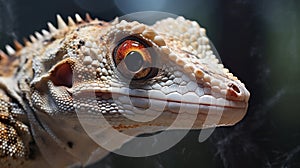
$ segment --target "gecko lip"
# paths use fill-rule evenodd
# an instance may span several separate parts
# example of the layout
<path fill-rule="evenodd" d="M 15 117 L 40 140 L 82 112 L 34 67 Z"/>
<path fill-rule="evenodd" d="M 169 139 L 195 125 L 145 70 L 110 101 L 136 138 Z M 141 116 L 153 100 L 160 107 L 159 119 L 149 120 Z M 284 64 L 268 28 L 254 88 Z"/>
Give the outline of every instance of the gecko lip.
<path fill-rule="evenodd" d="M 167 98 L 157 94 L 152 94 L 151 89 L 150 91 L 136 92 L 132 93 L 124 92 L 111 91 L 99 89 L 100 90 L 82 90 L 77 94 L 76 95 L 77 97 L 81 96 L 85 96 L 89 95 L 90 97 L 94 97 L 97 99 L 113 99 L 121 101 L 121 103 L 130 104 L 137 107 L 142 108 L 147 108 L 150 106 L 149 102 L 157 101 L 164 102 L 169 103 L 167 104 L 190 105 L 196 105 L 208 107 L 212 107 L 228 109 L 238 109 L 243 110 L 247 109 L 248 105 L 248 103 L 243 101 L 234 101 L 223 98 L 214 98 L 213 96 L 209 95 L 204 95 L 200 97 L 197 98 L 193 97 L 188 100 L 183 98 L 179 98 L 175 96 L 170 98 Z"/>
<path fill-rule="evenodd" d="M 170 117 L 174 119 L 179 115 L 183 115 L 186 120 L 185 122 L 194 122 L 192 129 L 207 128 L 218 126 L 226 126 L 233 125 L 241 120 L 245 115 L 247 110 L 248 102 L 227 100 L 223 98 L 215 98 L 209 95 L 204 95 L 197 99 L 194 99 L 194 97 L 188 98 L 175 99 L 175 97 L 171 98 L 166 98 L 158 94 L 151 94 L 151 90 L 146 91 L 128 92 L 104 88 L 92 88 L 90 89 L 83 89 L 72 95 L 78 98 L 82 98 L 81 96 L 85 96 L 84 98 L 88 98 L 97 100 L 113 100 L 113 102 L 122 107 L 120 114 L 127 116 L 136 116 L 141 115 L 145 117 L 147 116 L 151 117 L 168 116 L 162 120 L 171 124 Z M 184 126 L 181 128 L 179 125 L 178 129 L 186 129 Z"/>

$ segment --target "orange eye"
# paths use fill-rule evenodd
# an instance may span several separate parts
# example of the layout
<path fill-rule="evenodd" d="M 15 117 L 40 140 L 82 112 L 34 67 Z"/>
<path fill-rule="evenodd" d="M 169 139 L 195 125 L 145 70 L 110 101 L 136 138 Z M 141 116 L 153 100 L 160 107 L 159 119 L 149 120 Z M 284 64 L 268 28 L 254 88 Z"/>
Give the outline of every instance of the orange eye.
<path fill-rule="evenodd" d="M 138 80 L 139 79 L 143 79 L 153 77 L 154 75 L 155 68 L 152 68 L 153 62 L 152 54 L 149 48 L 149 46 L 144 44 L 138 40 L 133 38 L 130 38 L 123 40 L 115 49 L 113 54 L 113 58 L 119 72 L 123 74 L 126 77 Z"/>

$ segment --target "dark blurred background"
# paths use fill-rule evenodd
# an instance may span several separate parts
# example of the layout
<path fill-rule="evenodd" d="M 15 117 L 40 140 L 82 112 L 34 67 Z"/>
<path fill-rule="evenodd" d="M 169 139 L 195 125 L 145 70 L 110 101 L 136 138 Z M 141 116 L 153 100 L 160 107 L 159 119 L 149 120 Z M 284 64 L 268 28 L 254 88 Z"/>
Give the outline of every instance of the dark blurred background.
<path fill-rule="evenodd" d="M 244 119 L 238 124 L 231 127 L 217 128 L 211 137 L 203 143 L 198 142 L 199 131 L 191 131 L 179 144 L 167 151 L 155 156 L 139 158 L 132 158 L 111 154 L 100 163 L 102 167 L 130 167 L 135 168 L 146 167 L 169 168 L 192 167 L 300 167 L 300 72 L 299 66 L 300 62 L 300 38 L 299 34 L 300 28 L 299 14 L 300 10 L 300 1 L 258 0 L 192 0 L 188 1 L 178 0 L 154 0 L 150 1 L 142 0 L 70 0 L 66 1 L 58 0 L 45 1 L 35 0 L 0 0 L 0 48 L 3 49 L 5 44 L 11 44 L 13 39 L 21 39 L 36 31 L 46 28 L 46 22 L 50 21 L 56 24 L 55 15 L 59 12 L 64 18 L 75 13 L 83 15 L 88 12 L 93 16 L 108 21 L 118 16 L 138 11 L 151 10 L 168 12 L 198 21 L 201 25 L 207 29 L 207 34 L 217 49 L 224 65 L 228 68 L 245 83 L 251 94 L 248 112 Z"/>

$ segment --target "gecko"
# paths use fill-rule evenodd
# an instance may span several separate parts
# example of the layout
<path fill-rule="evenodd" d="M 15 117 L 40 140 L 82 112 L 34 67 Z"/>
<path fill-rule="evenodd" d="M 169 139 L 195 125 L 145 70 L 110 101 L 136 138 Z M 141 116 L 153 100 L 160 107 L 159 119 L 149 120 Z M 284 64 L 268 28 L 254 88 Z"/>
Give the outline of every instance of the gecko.
<path fill-rule="evenodd" d="M 14 47 L 6 45 L 6 52 L 0 50 L 0 167 L 85 167 L 94 161 L 91 157 L 99 145 L 92 140 L 80 123 L 78 113 L 83 117 L 104 116 L 114 130 L 135 136 L 146 133 L 165 130 L 176 120 L 176 116 L 180 114 L 194 121 L 189 129 L 200 129 L 218 126 L 231 126 L 240 121 L 246 113 L 250 94 L 243 83 L 235 76 L 220 62 L 214 49 L 206 34 L 206 30 L 196 22 L 181 17 L 161 19 L 152 25 L 148 25 L 135 21 L 120 20 L 117 18 L 110 22 L 106 22 L 86 15 L 85 19 L 76 13 L 75 18 L 68 17 L 66 22 L 57 14 L 57 27 L 48 21 L 48 30 L 44 30 L 35 33 L 24 40 L 24 44 L 14 40 Z M 134 121 L 131 117 L 156 116 L 153 120 L 147 120 L 142 122 Z M 216 123 L 205 122 L 208 116 L 219 117 Z M 185 127 L 179 125 L 174 128 L 181 129 Z M 105 155 L 101 155 L 95 159 L 100 160 Z"/>

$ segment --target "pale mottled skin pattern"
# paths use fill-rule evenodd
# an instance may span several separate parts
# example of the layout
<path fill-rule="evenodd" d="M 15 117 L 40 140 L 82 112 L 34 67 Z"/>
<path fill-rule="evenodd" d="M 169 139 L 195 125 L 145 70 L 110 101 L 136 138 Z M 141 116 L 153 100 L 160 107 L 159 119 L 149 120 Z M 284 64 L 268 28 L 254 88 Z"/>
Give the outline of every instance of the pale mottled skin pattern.
<path fill-rule="evenodd" d="M 246 112 L 248 100 L 250 95 L 245 86 L 222 65 L 216 57 L 206 35 L 206 31 L 195 22 L 187 20 L 182 17 L 175 19 L 164 19 L 151 26 L 135 22 L 118 21 L 108 22 L 93 20 L 88 17 L 84 21 L 77 14 L 75 21 L 68 17 L 68 26 L 58 15 L 58 29 L 49 24 L 49 32 L 44 30 L 30 37 L 30 41 L 25 41 L 25 48 L 16 43 L 15 50 L 7 46 L 7 54 L 0 50 L 0 163 L 1 167 L 34 167 L 38 166 L 51 167 L 84 166 L 102 158 L 106 154 L 101 154 L 95 159 L 91 159 L 92 153 L 97 149 L 102 149 L 88 137 L 78 121 L 76 109 L 83 110 L 96 115 L 100 113 L 105 115 L 115 129 L 137 135 L 166 129 L 172 123 L 179 111 L 180 101 L 192 108 L 197 105 L 198 113 L 193 129 L 199 129 L 214 126 L 222 126 L 233 125 L 242 119 Z M 150 47 L 148 55 L 148 63 L 143 56 L 142 70 L 133 71 L 125 63 L 123 67 L 116 67 L 117 62 L 115 56 L 120 46 L 128 39 L 143 46 Z M 143 114 L 135 114 L 135 108 L 149 108 L 146 99 L 165 100 L 167 104 L 161 116 L 152 121 L 140 123 L 128 119 L 122 115 L 145 115 Z M 223 115 L 218 123 L 204 125 L 204 121 L 207 115 L 207 111 L 210 107 L 214 109 L 212 113 L 217 114 L 222 111 Z M 83 98 L 79 95 L 89 94 L 91 90 L 96 93 L 96 100 L 92 101 L 88 98 Z M 125 97 L 126 93 L 130 94 L 133 105 Z M 128 88 L 128 80 L 130 76 L 134 78 Z M 157 66 L 157 68 L 146 67 L 146 62 L 151 66 Z M 190 119 L 188 112 L 185 118 Z M 113 100 L 112 94 L 117 95 Z M 184 125 L 177 128 L 184 129 Z"/>

